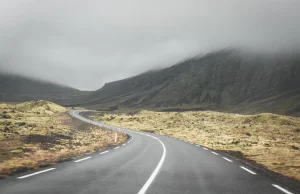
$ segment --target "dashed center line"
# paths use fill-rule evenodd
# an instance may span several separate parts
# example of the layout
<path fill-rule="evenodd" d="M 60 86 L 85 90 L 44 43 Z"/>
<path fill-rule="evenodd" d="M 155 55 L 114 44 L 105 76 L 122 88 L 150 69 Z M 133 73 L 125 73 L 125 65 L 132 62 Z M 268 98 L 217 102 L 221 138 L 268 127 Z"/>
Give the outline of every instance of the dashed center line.
<path fill-rule="evenodd" d="M 100 155 L 110 152 L 108 150 L 107 151 L 101 152 Z"/>
<path fill-rule="evenodd" d="M 239 167 L 246 171 L 250 173 L 255 175 L 256 173 L 242 166 Z"/>
<path fill-rule="evenodd" d="M 283 188 L 278 185 L 274 184 L 271 185 L 273 186 L 287 194 L 294 194 L 292 193 L 287 190 Z"/>
<path fill-rule="evenodd" d="M 208 149 L 203 147 L 204 150 L 208 150 Z"/>
<path fill-rule="evenodd" d="M 233 161 L 225 157 L 221 157 L 224 159 L 230 162 L 234 162 Z"/>
<path fill-rule="evenodd" d="M 92 157 L 88 157 L 74 161 L 74 162 L 78 163 L 76 162 L 80 162 L 91 158 Z"/>
<path fill-rule="evenodd" d="M 212 151 L 213 154 L 218 155 L 220 154 L 217 153 Z"/>
<path fill-rule="evenodd" d="M 120 146 L 119 146 L 117 147 L 113 148 L 116 149 L 120 148 Z"/>
<path fill-rule="evenodd" d="M 18 179 L 22 179 L 33 176 L 39 174 L 53 170 L 55 170 L 55 168 L 51 168 L 44 170 L 30 174 L 24 176 L 18 177 Z"/>

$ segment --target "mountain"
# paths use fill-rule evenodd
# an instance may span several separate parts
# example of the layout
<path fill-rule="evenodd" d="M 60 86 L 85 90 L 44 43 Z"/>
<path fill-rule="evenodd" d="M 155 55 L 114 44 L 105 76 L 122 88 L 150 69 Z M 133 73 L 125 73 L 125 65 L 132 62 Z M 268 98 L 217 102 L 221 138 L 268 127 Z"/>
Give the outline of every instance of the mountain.
<path fill-rule="evenodd" d="M 0 74 L 0 101 L 14 101 L 19 102 L 31 100 L 50 100 L 56 103 L 62 104 L 63 105 L 67 105 L 87 94 L 89 92 L 84 92 L 73 88 L 52 83 L 33 79 L 17 75 L 12 75 Z"/>
<path fill-rule="evenodd" d="M 300 113 L 300 57 L 299 53 L 264 54 L 244 51 L 235 49 L 225 49 L 220 51 L 207 54 L 202 57 L 195 57 L 162 70 L 148 72 L 129 78 L 105 84 L 102 88 L 85 97 L 82 101 L 83 105 L 98 108 L 107 108 L 114 109 L 122 107 L 137 108 L 145 107 L 150 108 L 190 107 L 207 109 L 230 110 L 240 112 L 254 112 L 267 111 L 281 113 L 296 114 Z"/>

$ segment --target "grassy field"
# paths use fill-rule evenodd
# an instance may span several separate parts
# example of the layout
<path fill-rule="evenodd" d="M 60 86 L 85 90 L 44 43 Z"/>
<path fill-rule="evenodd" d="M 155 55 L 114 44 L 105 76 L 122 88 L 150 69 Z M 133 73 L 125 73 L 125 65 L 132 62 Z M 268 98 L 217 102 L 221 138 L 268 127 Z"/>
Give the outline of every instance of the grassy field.
<path fill-rule="evenodd" d="M 295 179 L 300 181 L 300 118 L 277 115 L 268 113 L 253 115 L 243 115 L 228 113 L 224 113 L 209 111 L 173 112 L 138 111 L 133 113 L 119 113 L 115 114 L 107 113 L 99 113 L 93 116 L 93 119 L 106 123 L 118 126 L 139 130 L 148 130 L 158 134 L 164 134 L 206 146 L 218 150 L 225 150 L 241 152 L 247 158 L 253 160 L 271 170 Z"/>
<path fill-rule="evenodd" d="M 66 108 L 60 106 L 50 102 L 44 101 L 33 101 L 19 104 L 10 104 L 4 103 L 0 104 L 0 177 L 5 177 L 15 172 L 30 169 L 34 169 L 52 164 L 99 150 L 111 145 L 115 145 L 125 141 L 127 137 L 123 134 L 118 134 L 118 141 L 114 143 L 114 134 L 110 131 L 82 122 L 69 116 Z"/>

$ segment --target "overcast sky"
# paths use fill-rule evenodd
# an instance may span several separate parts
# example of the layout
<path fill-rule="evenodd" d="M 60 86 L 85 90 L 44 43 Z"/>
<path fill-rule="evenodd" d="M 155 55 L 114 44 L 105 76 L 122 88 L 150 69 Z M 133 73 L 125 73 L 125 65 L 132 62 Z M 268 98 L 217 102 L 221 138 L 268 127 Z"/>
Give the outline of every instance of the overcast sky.
<path fill-rule="evenodd" d="M 170 66 L 176 62 L 194 55 L 229 46 L 244 46 L 253 49 L 275 50 L 282 49 L 297 48 L 300 44 L 300 0 L 294 0 L 172 0 L 0 0 L 0 71 L 20 74 L 64 84 L 80 89 L 93 90 L 102 87 L 104 83 L 128 77 L 154 68 Z"/>

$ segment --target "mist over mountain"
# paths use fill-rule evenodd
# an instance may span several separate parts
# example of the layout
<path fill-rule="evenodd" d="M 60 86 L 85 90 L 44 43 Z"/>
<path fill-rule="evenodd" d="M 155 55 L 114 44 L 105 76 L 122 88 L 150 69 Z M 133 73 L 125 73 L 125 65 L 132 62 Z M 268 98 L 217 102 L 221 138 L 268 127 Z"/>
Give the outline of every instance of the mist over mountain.
<path fill-rule="evenodd" d="M 20 74 L 32 78 L 36 78 L 70 86 L 84 90 L 95 90 L 102 86 L 106 83 L 134 76 L 152 69 L 169 67 L 179 61 L 196 55 L 222 49 L 228 46 L 237 47 L 244 47 L 260 53 L 289 52 L 300 48 L 299 0 L 228 0 L 224 1 L 204 0 L 143 0 L 86 1 L 78 0 L 48 0 L 38 1 L 2 0 L 0 4 L 0 71 L 13 74 Z"/>
<path fill-rule="evenodd" d="M 300 109 L 300 56 L 298 52 L 275 54 L 265 54 L 251 52 L 235 49 L 225 49 L 217 52 L 210 53 L 203 57 L 195 57 L 162 70 L 151 71 L 132 77 L 114 82 L 106 83 L 104 87 L 94 92 L 84 100 L 86 106 L 95 106 L 99 108 L 109 107 L 122 108 L 120 107 L 139 108 L 143 107 L 154 108 L 181 107 L 195 107 L 207 109 L 217 109 L 222 110 L 229 109 L 244 112 L 255 112 L 266 111 L 282 113 L 297 114 Z"/>
<path fill-rule="evenodd" d="M 89 92 L 82 91 L 69 87 L 44 81 L 29 78 L 17 75 L 10 75 L 0 74 L 0 100 L 5 101 L 21 101 L 42 99 L 50 100 L 63 105 L 72 106 L 84 106 L 93 109 L 106 110 L 110 110 L 126 108 L 138 109 L 142 108 L 166 110 L 197 109 L 211 109 L 224 111 L 249 113 L 260 112 L 273 112 L 284 114 L 300 115 L 300 53 L 296 50 L 292 52 L 270 53 L 256 52 L 238 48 L 227 48 L 225 49 L 195 56 L 189 59 L 183 60 L 168 68 L 156 68 L 141 74 L 117 81 L 107 83 L 101 88 L 95 91 Z"/>

